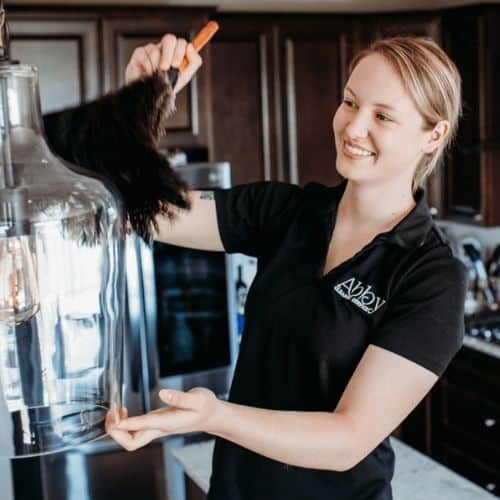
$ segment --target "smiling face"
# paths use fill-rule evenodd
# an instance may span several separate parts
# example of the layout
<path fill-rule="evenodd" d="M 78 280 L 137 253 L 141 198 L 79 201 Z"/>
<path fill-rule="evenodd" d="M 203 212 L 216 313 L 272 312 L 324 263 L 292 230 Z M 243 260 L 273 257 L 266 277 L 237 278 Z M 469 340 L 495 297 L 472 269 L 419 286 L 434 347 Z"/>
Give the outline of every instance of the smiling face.
<path fill-rule="evenodd" d="M 428 146 L 432 131 L 424 129 L 424 120 L 406 91 L 398 73 L 388 60 L 380 54 L 374 53 L 362 58 L 352 72 L 344 90 L 344 99 L 335 114 L 333 121 L 333 128 L 337 153 L 336 166 L 338 171 L 343 177 L 360 182 L 381 182 L 389 180 L 401 182 L 410 185 L 416 168 Z"/>

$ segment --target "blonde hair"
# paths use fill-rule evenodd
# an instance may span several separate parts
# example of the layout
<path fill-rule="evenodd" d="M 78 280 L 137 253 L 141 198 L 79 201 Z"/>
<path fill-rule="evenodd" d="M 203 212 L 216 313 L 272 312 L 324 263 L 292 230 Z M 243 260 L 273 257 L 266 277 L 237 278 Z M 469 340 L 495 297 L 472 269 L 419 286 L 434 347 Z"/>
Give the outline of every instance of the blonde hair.
<path fill-rule="evenodd" d="M 423 185 L 426 179 L 443 159 L 444 154 L 451 144 L 456 135 L 459 119 L 462 113 L 461 90 L 461 78 L 457 68 L 453 62 L 441 48 L 431 40 L 423 37 L 401 36 L 375 41 L 367 48 L 356 54 L 350 63 L 348 71 L 349 76 L 356 66 L 364 57 L 376 53 L 383 55 L 394 67 L 399 74 L 407 92 L 412 99 L 424 120 L 426 129 L 431 130 L 441 120 L 447 120 L 450 124 L 450 130 L 441 144 L 434 152 L 424 155 L 416 170 L 413 178 L 412 187 L 413 192 Z"/>

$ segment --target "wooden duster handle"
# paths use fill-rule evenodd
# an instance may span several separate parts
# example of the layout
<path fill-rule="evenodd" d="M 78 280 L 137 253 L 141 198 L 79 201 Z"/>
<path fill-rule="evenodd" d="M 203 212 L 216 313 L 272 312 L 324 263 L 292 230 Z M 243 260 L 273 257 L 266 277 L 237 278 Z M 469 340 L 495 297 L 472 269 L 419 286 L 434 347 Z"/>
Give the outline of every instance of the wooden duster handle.
<path fill-rule="evenodd" d="M 218 31 L 219 27 L 218 23 L 214 21 L 209 21 L 205 27 L 201 29 L 191 43 L 196 51 L 199 52 L 209 41 L 217 31 Z M 189 63 L 186 57 L 184 57 L 179 68 L 181 72 L 187 67 Z"/>

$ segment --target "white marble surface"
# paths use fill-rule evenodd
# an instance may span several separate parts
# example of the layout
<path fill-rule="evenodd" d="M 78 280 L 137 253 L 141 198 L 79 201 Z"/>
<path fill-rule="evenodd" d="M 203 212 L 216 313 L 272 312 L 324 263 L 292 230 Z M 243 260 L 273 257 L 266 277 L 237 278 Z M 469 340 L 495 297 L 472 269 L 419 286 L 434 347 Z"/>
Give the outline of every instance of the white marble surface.
<path fill-rule="evenodd" d="M 500 358 L 500 344 L 491 343 L 479 338 L 472 337 L 469 335 L 465 335 L 463 344 L 468 347 L 479 351 L 497 358 Z"/>
<path fill-rule="evenodd" d="M 396 457 L 395 475 L 392 481 L 394 500 L 492 500 L 496 497 L 447 468 L 401 442 L 395 438 L 391 438 Z M 210 440 L 202 443 L 191 444 L 171 451 L 175 458 L 183 467 L 186 473 L 204 492 L 208 491 L 211 472 L 211 460 L 213 451 L 214 441 Z"/>

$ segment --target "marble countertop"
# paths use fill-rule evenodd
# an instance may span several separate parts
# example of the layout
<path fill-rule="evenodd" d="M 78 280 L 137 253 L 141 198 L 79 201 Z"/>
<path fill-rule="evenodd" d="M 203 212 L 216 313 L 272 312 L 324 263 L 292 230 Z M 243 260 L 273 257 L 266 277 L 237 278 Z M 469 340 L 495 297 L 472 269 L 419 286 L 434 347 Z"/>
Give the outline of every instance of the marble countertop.
<path fill-rule="evenodd" d="M 392 481 L 394 500 L 492 500 L 496 497 L 449 469 L 403 443 L 397 439 L 391 438 L 396 457 L 395 473 Z M 200 443 L 191 444 L 172 450 L 172 455 L 182 466 L 185 472 L 204 492 L 208 491 L 211 472 L 211 460 L 213 451 L 214 439 Z"/>

